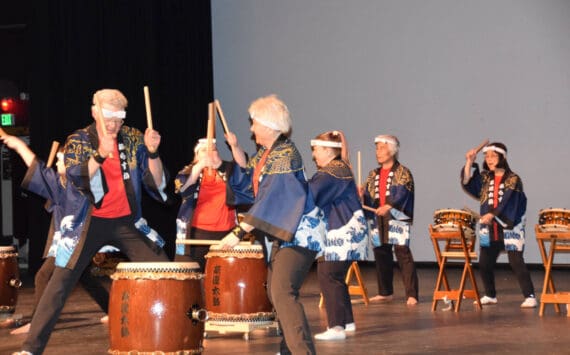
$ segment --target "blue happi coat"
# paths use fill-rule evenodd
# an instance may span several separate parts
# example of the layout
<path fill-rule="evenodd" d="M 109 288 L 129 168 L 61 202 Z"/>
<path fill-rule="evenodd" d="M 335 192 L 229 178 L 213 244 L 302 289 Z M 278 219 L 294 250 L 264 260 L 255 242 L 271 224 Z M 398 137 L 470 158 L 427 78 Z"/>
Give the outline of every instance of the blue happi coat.
<path fill-rule="evenodd" d="M 108 190 L 106 178 L 99 168 L 93 178 L 89 179 L 88 162 L 99 146 L 95 122 L 87 127 L 76 131 L 68 137 L 65 146 L 65 162 L 68 180 L 81 194 L 87 198 L 85 212 L 66 215 L 70 222 L 70 231 L 62 237 L 62 241 L 58 247 L 56 262 L 57 266 L 73 268 L 81 252 L 90 219 L 92 208 L 100 207 Z M 119 157 L 123 171 L 123 181 L 134 225 L 138 224 L 141 231 L 159 247 L 164 246 L 164 240 L 154 231 L 144 223 L 140 223 L 142 216 L 141 201 L 143 188 L 153 198 L 158 201 L 164 202 L 168 199 L 164 191 L 168 175 L 164 172 L 161 186 L 156 186 L 148 165 L 148 151 L 144 143 L 144 136 L 139 130 L 123 125 L 117 137 L 119 149 Z"/>
<path fill-rule="evenodd" d="M 367 224 L 358 195 L 352 172 L 349 166 L 342 159 L 334 159 L 326 166 L 318 169 L 309 182 L 309 187 L 317 205 L 323 212 L 326 223 L 326 232 L 323 249 L 323 256 L 326 261 L 367 260 L 368 233 Z"/>
<path fill-rule="evenodd" d="M 251 208 L 245 213 L 243 221 L 253 226 L 271 239 L 277 239 L 283 242 L 288 242 L 314 250 L 320 250 L 322 242 L 324 223 L 323 216 L 318 214 L 312 197 L 308 192 L 308 188 L 301 156 L 294 143 L 284 136 L 280 136 L 271 149 L 260 174 L 257 195 L 254 196 L 252 181 L 254 169 L 260 160 L 267 148 L 261 147 L 257 152 L 248 162 L 246 168 L 241 168 L 236 164 L 232 175 L 229 181 L 237 204 L 252 204 Z M 301 237 L 303 242 L 297 243 Z"/>
<path fill-rule="evenodd" d="M 495 175 L 493 171 L 486 170 L 480 171 L 477 163 L 474 163 L 471 168 L 471 179 L 465 184 L 461 184 L 466 193 L 478 200 L 480 204 L 480 215 L 490 213 L 494 215 L 494 220 L 498 225 L 498 235 L 495 235 L 492 225 L 480 225 L 478 229 L 481 247 L 485 247 L 489 246 L 490 241 L 504 241 L 506 251 L 507 250 L 523 251 L 525 242 L 525 232 L 527 199 L 523 189 L 522 181 L 519 176 L 511 171 L 506 171 L 501 178 L 498 189 L 498 205 L 494 208 Z M 463 183 L 464 172 L 464 168 L 461 171 L 461 179 Z"/>
<path fill-rule="evenodd" d="M 82 224 L 76 226 L 74 220 L 84 220 L 90 207 L 89 201 L 76 189 L 67 181 L 65 183 L 61 180 L 59 175 L 54 169 L 46 167 L 44 162 L 34 159 L 27 171 L 21 184 L 22 188 L 32 192 L 46 199 L 46 208 L 52 215 L 48 237 L 43 257 L 56 257 L 57 247 L 61 240 L 62 234 L 69 236 L 73 235 L 76 230 L 79 236 L 83 230 Z"/>
<path fill-rule="evenodd" d="M 413 222 L 414 198 L 414 183 L 412 174 L 408 168 L 395 161 L 390 171 L 386 184 L 386 190 L 385 203 L 392 206 L 389 215 L 382 217 L 378 216 L 369 211 L 365 211 L 365 214 L 368 219 L 373 246 L 379 246 L 383 244 L 402 245 L 409 246 L 410 238 L 410 229 Z M 368 175 L 364 192 L 363 199 L 364 205 L 374 208 L 380 207 L 379 187 L 380 167 L 371 171 Z"/>

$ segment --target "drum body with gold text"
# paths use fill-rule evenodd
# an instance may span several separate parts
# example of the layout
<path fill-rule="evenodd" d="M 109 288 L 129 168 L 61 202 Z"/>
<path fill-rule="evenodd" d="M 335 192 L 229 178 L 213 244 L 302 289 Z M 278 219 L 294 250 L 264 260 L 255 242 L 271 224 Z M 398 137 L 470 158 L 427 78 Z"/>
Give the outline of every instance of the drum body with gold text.
<path fill-rule="evenodd" d="M 472 239 L 474 236 L 476 225 L 476 217 L 469 211 L 453 209 L 441 209 L 434 212 L 434 230 L 441 231 L 455 230 L 462 228 L 464 235 L 467 239 Z"/>
<path fill-rule="evenodd" d="M 268 298 L 266 289 L 267 269 L 261 245 L 239 245 L 229 250 L 221 250 L 218 245 L 212 245 L 206 257 L 206 263 L 204 287 L 206 305 L 210 321 L 262 322 L 274 320 L 275 316 L 272 306 Z"/>
<path fill-rule="evenodd" d="M 18 266 L 17 257 L 18 255 L 14 247 L 10 246 L 0 246 L 0 313 L 14 313 L 18 297 L 18 289 L 21 285 Z"/>
<path fill-rule="evenodd" d="M 188 262 L 184 263 L 166 262 L 122 262 L 117 265 L 115 273 L 111 277 L 113 281 L 111 288 L 109 304 L 109 314 L 110 354 L 199 354 L 203 349 L 204 321 L 208 318 L 204 306 L 201 285 L 203 274 L 198 272 L 199 268 L 198 263 Z"/>

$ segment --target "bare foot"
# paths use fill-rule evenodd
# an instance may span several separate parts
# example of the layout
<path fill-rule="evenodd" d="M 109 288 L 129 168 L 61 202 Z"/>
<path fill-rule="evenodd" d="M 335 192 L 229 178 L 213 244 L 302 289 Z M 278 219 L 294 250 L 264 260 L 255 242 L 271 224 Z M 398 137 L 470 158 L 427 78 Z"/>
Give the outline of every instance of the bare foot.
<path fill-rule="evenodd" d="M 393 295 L 389 295 L 385 296 L 381 295 L 377 295 L 369 299 L 370 302 L 388 302 L 392 301 L 393 297 Z"/>
<path fill-rule="evenodd" d="M 414 297 L 408 297 L 407 301 L 407 305 L 410 306 L 416 305 L 418 302 L 418 300 Z"/>
<path fill-rule="evenodd" d="M 108 319 L 108 315 L 105 316 L 100 319 L 100 321 L 101 323 L 106 324 L 107 324 L 109 320 Z"/>
<path fill-rule="evenodd" d="M 10 334 L 14 335 L 21 334 L 26 334 L 29 332 L 30 328 L 30 323 L 28 323 L 11 331 Z"/>

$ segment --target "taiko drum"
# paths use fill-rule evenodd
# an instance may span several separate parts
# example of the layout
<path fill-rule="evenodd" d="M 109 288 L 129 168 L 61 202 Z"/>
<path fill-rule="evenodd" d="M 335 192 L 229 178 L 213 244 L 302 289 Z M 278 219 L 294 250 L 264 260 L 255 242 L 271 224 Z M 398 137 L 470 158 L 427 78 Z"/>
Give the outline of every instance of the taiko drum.
<path fill-rule="evenodd" d="M 166 262 L 138 262 L 134 263 L 122 262 L 117 265 L 115 273 L 110 276 L 113 280 L 110 293 L 109 312 L 110 354 L 161 354 L 165 353 L 182 354 L 201 354 L 203 347 L 204 323 L 207 319 L 207 312 L 204 308 L 201 284 L 204 275 L 198 272 L 199 264 L 191 262 L 184 263 Z"/>
<path fill-rule="evenodd" d="M 18 297 L 18 290 L 22 283 L 20 279 L 17 259 L 18 255 L 14 247 L 12 246 L 0 246 L 0 313 L 14 313 Z"/>
<path fill-rule="evenodd" d="M 266 289 L 267 275 L 267 269 L 261 245 L 239 245 L 229 250 L 221 250 L 218 245 L 212 245 L 206 257 L 204 288 L 206 304 L 210 321 L 244 321 L 248 322 L 271 321 L 275 318 L 272 306 L 268 298 Z"/>

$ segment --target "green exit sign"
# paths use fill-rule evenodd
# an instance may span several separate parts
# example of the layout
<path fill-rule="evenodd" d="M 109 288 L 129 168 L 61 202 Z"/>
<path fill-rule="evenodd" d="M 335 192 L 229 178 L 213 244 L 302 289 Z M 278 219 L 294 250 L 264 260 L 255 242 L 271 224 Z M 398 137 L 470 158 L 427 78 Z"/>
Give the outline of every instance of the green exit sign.
<path fill-rule="evenodd" d="M 10 113 L 4 113 L 2 114 L 1 115 L 1 126 L 14 126 L 15 123 L 14 114 Z"/>

